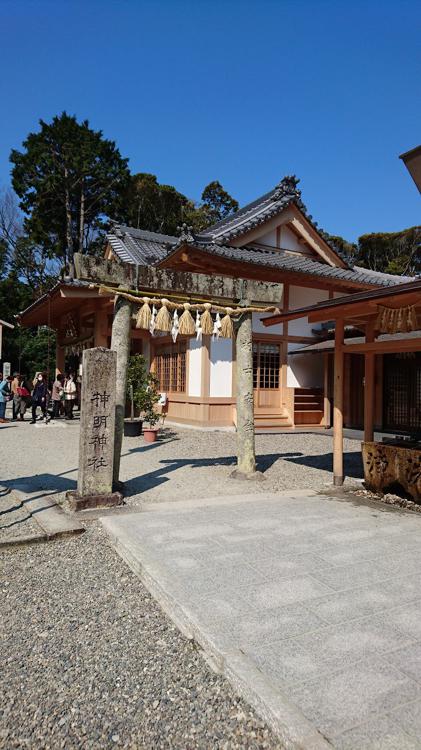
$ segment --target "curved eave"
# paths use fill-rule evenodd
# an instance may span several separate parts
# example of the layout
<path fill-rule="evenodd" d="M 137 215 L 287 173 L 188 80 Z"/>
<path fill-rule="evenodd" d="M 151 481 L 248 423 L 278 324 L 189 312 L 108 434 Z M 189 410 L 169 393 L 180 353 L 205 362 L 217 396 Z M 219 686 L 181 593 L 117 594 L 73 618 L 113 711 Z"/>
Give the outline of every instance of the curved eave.
<path fill-rule="evenodd" d="M 373 289 L 373 284 L 341 278 L 331 278 L 316 272 L 309 273 L 296 270 L 292 271 L 258 262 L 247 262 L 241 259 L 228 258 L 218 254 L 216 245 L 215 252 L 184 243 L 169 253 L 156 267 L 161 268 L 210 274 L 218 274 L 264 281 L 270 281 L 280 283 L 287 283 L 314 288 L 342 290 L 346 293 Z"/>
<path fill-rule="evenodd" d="M 99 294 L 97 289 L 90 289 L 89 284 L 85 284 L 80 282 L 67 284 L 60 281 L 47 293 L 38 299 L 27 308 L 18 314 L 16 317 L 20 325 L 31 328 L 40 325 L 51 325 L 52 328 L 56 327 L 58 318 L 76 306 L 79 302 L 87 299 L 98 298 Z"/>
<path fill-rule="evenodd" d="M 262 319 L 263 324 L 268 327 L 300 318 L 306 318 L 310 322 L 321 322 L 332 321 L 338 318 L 349 319 L 358 318 L 363 323 L 377 312 L 377 305 L 383 305 L 393 307 L 400 307 L 412 304 L 420 315 L 421 311 L 421 279 L 415 279 L 414 281 L 380 289 L 375 289 L 371 287 L 369 291 L 357 293 L 332 300 L 323 301 L 317 304 L 301 308 Z"/>

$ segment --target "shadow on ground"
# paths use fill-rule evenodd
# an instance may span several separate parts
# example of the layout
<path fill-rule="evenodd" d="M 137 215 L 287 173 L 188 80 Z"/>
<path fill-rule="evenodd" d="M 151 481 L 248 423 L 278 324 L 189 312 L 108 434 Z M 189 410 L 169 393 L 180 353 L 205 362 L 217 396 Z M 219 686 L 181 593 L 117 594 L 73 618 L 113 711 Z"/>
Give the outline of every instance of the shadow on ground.
<path fill-rule="evenodd" d="M 333 457 L 331 452 L 330 453 L 314 455 L 310 456 L 298 455 L 291 457 L 285 457 L 285 460 L 311 468 L 322 470 L 329 472 L 333 472 Z M 360 452 L 348 452 L 344 454 L 344 474 L 349 477 L 356 478 L 363 478 L 364 476 L 362 457 Z"/>
<path fill-rule="evenodd" d="M 232 455 L 218 458 L 210 458 L 162 460 L 160 467 L 152 471 L 125 481 L 125 493 L 126 497 L 152 490 L 166 482 L 170 481 L 169 475 L 185 467 L 193 469 L 211 468 L 218 466 L 223 466 L 234 469 L 236 465 L 236 456 Z M 257 456 L 257 469 L 263 473 L 267 472 L 278 459 L 289 461 L 312 468 L 332 473 L 332 453 L 310 456 L 306 456 L 299 452 L 291 452 L 289 453 L 280 453 L 262 454 Z M 363 467 L 360 453 L 349 452 L 344 454 L 344 464 L 346 476 L 357 478 L 363 477 Z"/>
<path fill-rule="evenodd" d="M 161 460 L 162 466 L 153 471 L 125 481 L 125 494 L 127 497 L 153 489 L 164 483 L 169 481 L 168 475 L 187 466 L 192 469 L 211 468 L 218 466 L 225 466 L 234 469 L 237 461 L 237 457 L 233 455 L 224 457 L 212 458 Z M 303 454 L 291 453 L 284 454 L 270 454 L 262 455 L 257 457 L 257 467 L 259 471 L 265 472 L 280 458 L 298 456 Z"/>

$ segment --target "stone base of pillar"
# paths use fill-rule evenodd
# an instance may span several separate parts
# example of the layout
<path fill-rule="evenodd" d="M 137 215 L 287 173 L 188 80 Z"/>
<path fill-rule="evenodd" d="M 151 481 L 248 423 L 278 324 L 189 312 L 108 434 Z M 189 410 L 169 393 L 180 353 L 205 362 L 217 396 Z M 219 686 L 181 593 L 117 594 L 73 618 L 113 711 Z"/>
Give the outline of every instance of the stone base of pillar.
<path fill-rule="evenodd" d="M 123 496 L 121 492 L 113 492 L 109 494 L 103 494 L 81 495 L 76 491 L 67 491 L 65 497 L 69 510 L 74 511 L 79 511 L 87 509 L 103 508 L 119 506 L 123 503 Z"/>
<path fill-rule="evenodd" d="M 229 474 L 229 478 L 240 480 L 255 481 L 265 481 L 266 479 L 263 473 L 257 470 L 253 472 L 249 473 L 245 473 L 235 469 Z"/>

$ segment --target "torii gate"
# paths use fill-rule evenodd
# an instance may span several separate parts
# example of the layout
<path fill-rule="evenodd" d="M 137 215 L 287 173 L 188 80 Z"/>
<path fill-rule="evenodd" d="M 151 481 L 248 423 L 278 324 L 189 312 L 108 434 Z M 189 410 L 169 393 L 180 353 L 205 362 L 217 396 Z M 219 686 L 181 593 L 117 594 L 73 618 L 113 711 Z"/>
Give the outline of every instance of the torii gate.
<path fill-rule="evenodd" d="M 151 266 L 140 266 L 75 254 L 74 259 L 77 279 L 105 286 L 112 286 L 116 291 L 112 329 L 111 348 L 117 355 L 116 407 L 113 480 L 116 487 L 119 480 L 120 460 L 123 434 L 126 397 L 126 377 L 129 354 L 132 313 L 132 302 L 117 292 L 119 288 L 122 293 L 132 290 L 139 290 L 161 294 L 177 294 L 211 300 L 220 304 L 234 304 L 238 307 L 248 308 L 252 302 L 278 306 L 282 297 L 283 284 L 177 271 L 161 270 Z M 255 451 L 253 375 L 252 336 L 252 312 L 244 311 L 236 324 L 237 412 L 238 454 L 235 475 L 241 478 L 257 477 Z"/>

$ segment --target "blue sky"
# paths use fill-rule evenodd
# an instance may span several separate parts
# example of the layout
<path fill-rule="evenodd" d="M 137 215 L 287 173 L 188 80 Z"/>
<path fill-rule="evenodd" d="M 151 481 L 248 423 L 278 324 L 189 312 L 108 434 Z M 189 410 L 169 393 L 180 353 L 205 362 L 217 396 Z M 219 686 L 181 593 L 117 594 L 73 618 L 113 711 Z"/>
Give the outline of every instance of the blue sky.
<path fill-rule="evenodd" d="M 421 222 L 421 197 L 397 155 L 421 143 L 421 3 L 417 0 L 379 1 L 241 0 L 165 0 L 154 2 L 131 0 L 2 0 L 0 7 L 1 104 L 0 151 L 0 186 L 9 184 L 9 154 L 42 119 L 48 120 L 63 110 L 89 120 L 91 125 L 116 141 L 123 156 L 129 157 L 131 170 L 153 172 L 159 179 L 197 200 L 207 182 L 217 178 L 242 205 L 274 186 L 285 173 L 300 176 L 303 198 L 314 218 L 327 230 L 352 240 L 364 232 L 398 230 Z"/>

